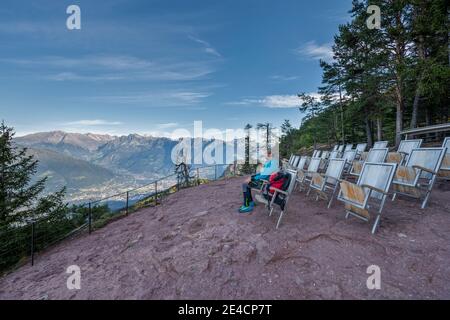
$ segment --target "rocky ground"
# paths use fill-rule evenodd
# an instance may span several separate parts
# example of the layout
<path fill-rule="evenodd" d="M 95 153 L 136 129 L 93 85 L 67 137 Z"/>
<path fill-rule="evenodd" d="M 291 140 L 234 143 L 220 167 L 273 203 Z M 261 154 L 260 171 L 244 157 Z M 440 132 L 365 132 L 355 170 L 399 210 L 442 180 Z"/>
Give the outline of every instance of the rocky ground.
<path fill-rule="evenodd" d="M 236 213 L 241 201 L 241 185 L 244 178 L 235 178 L 181 191 L 165 199 L 162 206 L 146 209 L 114 222 L 90 235 L 84 234 L 60 244 L 37 256 L 35 267 L 27 265 L 0 279 L 0 299 L 383 299 L 387 298 L 400 299 L 450 299 L 450 192 L 448 186 L 442 186 L 433 192 L 428 209 L 422 211 L 418 202 L 403 198 L 388 203 L 377 235 L 371 235 L 369 224 L 354 218 L 345 219 L 343 205 L 337 201 L 329 211 L 324 201 L 316 201 L 297 191 L 290 202 L 289 211 L 279 230 L 275 229 L 277 215 L 268 218 L 265 208 L 260 205 L 250 216 Z M 81 269 L 81 290 L 68 290 L 66 268 L 71 265 L 78 265 Z M 368 290 L 366 283 L 368 277 L 367 268 L 377 264 L 381 269 L 381 290 Z"/>

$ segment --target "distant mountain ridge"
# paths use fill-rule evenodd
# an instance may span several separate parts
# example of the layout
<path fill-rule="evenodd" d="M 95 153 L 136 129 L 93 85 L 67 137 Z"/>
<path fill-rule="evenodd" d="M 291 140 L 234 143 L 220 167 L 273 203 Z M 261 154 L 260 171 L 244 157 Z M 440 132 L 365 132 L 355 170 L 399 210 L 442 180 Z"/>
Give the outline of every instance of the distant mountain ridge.
<path fill-rule="evenodd" d="M 61 131 L 54 131 L 52 132 L 45 132 L 32 134 L 16 138 L 15 141 L 19 144 L 28 147 L 51 150 L 60 153 L 71 156 L 75 158 L 86 160 L 90 160 L 92 156 L 92 152 L 94 152 L 102 145 L 116 138 L 116 137 L 108 135 L 90 134 L 68 133 Z"/>
<path fill-rule="evenodd" d="M 30 148 L 30 153 L 35 155 L 39 161 L 38 176 L 49 176 L 48 183 L 50 191 L 65 185 L 74 192 L 87 187 L 91 190 L 107 189 L 121 185 L 143 184 L 161 177 L 174 173 L 174 164 L 171 158 L 173 148 L 177 145 L 179 141 L 163 137 L 144 136 L 137 134 L 123 136 L 71 133 L 58 131 L 31 134 L 16 138 L 14 142 L 21 146 Z M 212 140 L 202 140 L 203 151 L 211 144 Z M 227 151 L 224 145 L 223 155 Z"/>
<path fill-rule="evenodd" d="M 67 187 L 69 192 L 70 192 L 95 185 L 101 184 L 116 178 L 116 176 L 112 171 L 84 160 L 78 159 L 56 152 L 50 150 L 42 149 L 29 148 L 28 153 L 33 155 L 39 162 L 37 173 L 34 179 L 38 179 L 45 176 L 48 177 L 46 188 L 49 192 L 63 188 L 61 187 Z"/>

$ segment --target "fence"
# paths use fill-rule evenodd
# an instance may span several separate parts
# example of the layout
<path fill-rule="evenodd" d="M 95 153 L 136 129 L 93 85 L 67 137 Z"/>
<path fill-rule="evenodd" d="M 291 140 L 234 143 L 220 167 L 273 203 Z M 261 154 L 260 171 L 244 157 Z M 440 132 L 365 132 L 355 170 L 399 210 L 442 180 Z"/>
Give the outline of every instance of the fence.
<path fill-rule="evenodd" d="M 181 189 L 198 185 L 223 178 L 240 175 L 239 165 L 217 165 L 190 168 L 189 181 L 181 181 L 176 174 L 169 175 L 140 187 L 83 204 L 78 206 L 74 206 L 66 211 L 40 218 L 22 225 L 17 225 L 0 231 L 0 273 L 30 261 L 33 266 L 35 264 L 35 254 L 59 242 L 83 231 L 91 232 L 96 229 L 100 228 L 115 219 L 126 216 L 144 207 L 161 205 L 164 197 Z"/>

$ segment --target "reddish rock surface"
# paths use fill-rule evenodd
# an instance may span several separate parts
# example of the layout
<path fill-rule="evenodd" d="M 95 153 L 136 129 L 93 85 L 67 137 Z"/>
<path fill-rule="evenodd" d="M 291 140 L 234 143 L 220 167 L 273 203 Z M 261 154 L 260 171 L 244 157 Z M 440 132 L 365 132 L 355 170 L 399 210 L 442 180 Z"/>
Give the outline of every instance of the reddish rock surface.
<path fill-rule="evenodd" d="M 277 215 L 268 218 L 265 207 L 259 205 L 251 215 L 238 214 L 236 209 L 240 206 L 242 177 L 180 191 L 166 199 L 161 207 L 145 209 L 108 225 L 90 235 L 84 234 L 60 244 L 39 255 L 35 267 L 27 265 L 0 279 L 0 299 L 383 299 L 388 298 L 401 299 L 424 298 L 450 299 L 450 192 L 440 187 L 433 192 L 428 210 L 421 210 L 418 202 L 403 197 L 393 202 L 388 201 L 380 229 L 376 235 L 371 235 L 369 224 L 354 218 L 345 219 L 342 203 L 336 202 L 329 211 L 324 201 L 316 202 L 297 190 L 289 205 L 289 210 L 279 230 L 275 229 Z M 66 267 L 77 264 L 82 271 L 81 290 L 71 291 L 66 288 Z M 381 290 L 368 290 L 366 284 L 368 275 L 366 271 L 369 265 L 378 265 L 381 269 Z"/>

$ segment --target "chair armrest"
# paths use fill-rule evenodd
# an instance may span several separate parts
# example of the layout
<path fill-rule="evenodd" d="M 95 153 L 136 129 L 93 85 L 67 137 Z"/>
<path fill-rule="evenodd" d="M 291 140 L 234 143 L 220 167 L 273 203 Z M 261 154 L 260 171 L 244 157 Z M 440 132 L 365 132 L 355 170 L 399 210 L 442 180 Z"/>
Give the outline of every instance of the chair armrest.
<path fill-rule="evenodd" d="M 436 174 L 438 173 L 430 169 L 422 167 L 422 166 L 415 165 L 411 166 L 415 169 L 418 169 L 423 171 L 428 172 L 432 174 Z"/>
<path fill-rule="evenodd" d="M 279 193 L 283 194 L 287 196 L 288 194 L 287 192 L 273 187 L 272 187 L 269 189 L 275 192 L 275 193 Z"/>
<path fill-rule="evenodd" d="M 379 193 L 381 193 L 385 195 L 388 195 L 388 193 L 383 190 L 380 189 L 369 185 L 363 184 L 365 185 L 361 185 L 362 188 L 367 188 L 373 191 L 375 191 Z"/>

